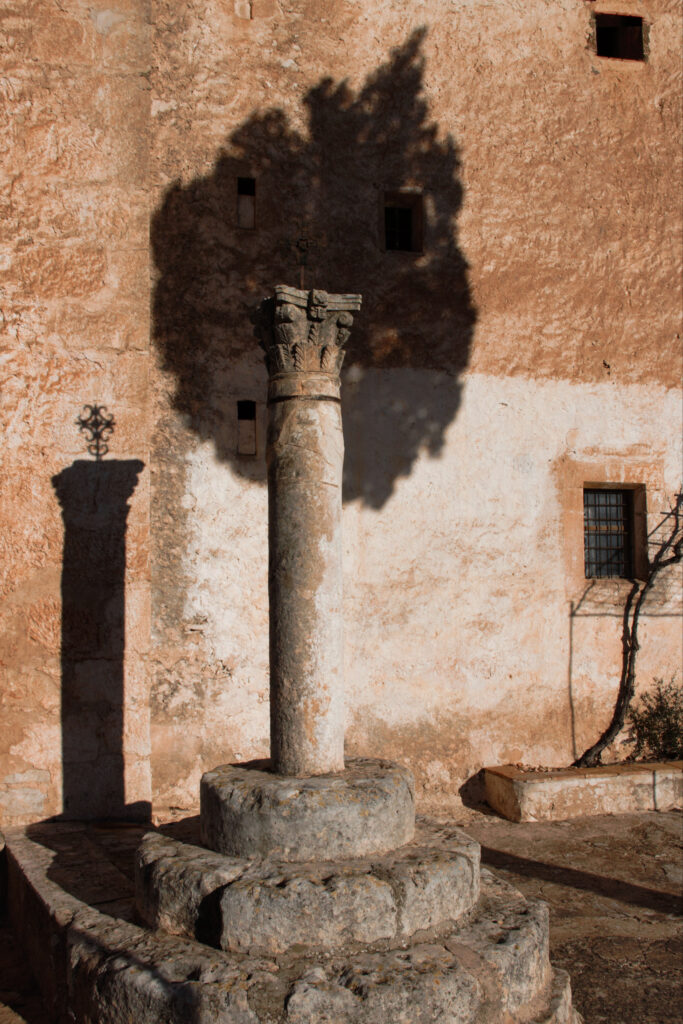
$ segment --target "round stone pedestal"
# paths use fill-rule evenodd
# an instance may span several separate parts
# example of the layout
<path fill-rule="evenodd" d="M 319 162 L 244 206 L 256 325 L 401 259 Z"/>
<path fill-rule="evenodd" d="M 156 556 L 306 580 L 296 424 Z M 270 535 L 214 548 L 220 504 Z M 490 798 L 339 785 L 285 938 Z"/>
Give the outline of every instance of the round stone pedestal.
<path fill-rule="evenodd" d="M 260 762 L 251 767 L 225 765 L 206 773 L 201 779 L 200 800 L 201 839 L 204 845 L 215 851 L 236 857 L 276 857 L 286 862 L 358 857 L 387 852 L 410 841 L 414 833 L 414 788 L 412 774 L 402 766 L 383 760 L 351 759 L 343 772 L 307 778 L 289 778 L 270 773 L 268 762 Z"/>
<path fill-rule="evenodd" d="M 446 934 L 473 909 L 479 896 L 479 845 L 455 827 L 431 826 L 422 822 L 413 840 L 395 851 L 372 857 L 302 863 L 281 862 L 271 858 L 236 859 L 150 832 L 145 836 L 137 855 L 136 890 L 139 915 L 152 927 L 187 936 L 234 953 L 277 954 L 296 946 L 299 951 L 356 951 L 362 947 L 388 948 L 409 942 L 417 932 L 429 932 L 431 937 Z"/>

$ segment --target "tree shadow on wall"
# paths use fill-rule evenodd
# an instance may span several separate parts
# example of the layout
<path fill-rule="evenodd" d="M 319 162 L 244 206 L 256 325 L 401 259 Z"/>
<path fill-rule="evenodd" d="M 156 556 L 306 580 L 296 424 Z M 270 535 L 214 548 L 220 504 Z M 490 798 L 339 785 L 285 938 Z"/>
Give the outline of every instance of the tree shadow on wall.
<path fill-rule="evenodd" d="M 421 49 L 426 29 L 416 30 L 355 94 L 345 81 L 322 80 L 303 97 L 307 130 L 295 127 L 281 108 L 254 113 L 231 134 L 210 175 L 169 189 L 152 222 L 152 247 L 158 274 L 153 303 L 154 335 L 165 369 L 176 377 L 174 405 L 201 439 L 213 441 L 219 458 L 230 462 L 235 471 L 265 481 L 265 469 L 236 456 L 236 400 L 265 397 L 266 378 L 249 320 L 250 310 L 279 283 L 331 291 L 363 293 L 363 303 L 348 344 L 342 393 L 346 448 L 344 497 L 381 508 L 391 494 L 397 477 L 408 474 L 421 450 L 438 457 L 460 401 L 460 377 L 467 364 L 476 315 L 469 293 L 466 262 L 458 246 L 457 218 L 462 202 L 458 146 L 431 121 L 423 89 L 425 62 Z M 423 194 L 423 252 L 385 251 L 385 206 L 401 188 Z M 255 179 L 255 227 L 251 229 L 237 226 L 239 178 Z M 377 370 L 403 371 L 386 376 Z"/>

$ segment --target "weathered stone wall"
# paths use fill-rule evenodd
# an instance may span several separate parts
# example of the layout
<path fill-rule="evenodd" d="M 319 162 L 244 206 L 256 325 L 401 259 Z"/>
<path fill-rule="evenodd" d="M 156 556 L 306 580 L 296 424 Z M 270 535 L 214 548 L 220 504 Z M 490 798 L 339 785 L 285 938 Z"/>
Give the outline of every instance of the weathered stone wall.
<path fill-rule="evenodd" d="M 0 819 L 5 823 L 35 819 L 60 811 L 63 801 L 82 811 L 83 792 L 97 794 L 92 811 L 138 809 L 151 799 L 146 656 L 149 634 L 149 336 L 148 155 L 150 35 L 144 3 L 132 0 L 108 4 L 67 0 L 59 4 L 13 0 L 0 11 L 0 78 L 2 130 L 0 292 L 2 343 L 2 478 L 0 500 L 2 531 Z M 115 414 L 116 426 L 107 463 L 97 467 L 75 422 L 85 403 L 104 403 Z M 135 459 L 146 465 L 136 476 Z"/>
<path fill-rule="evenodd" d="M 9 570 L 4 609 L 8 624 L 0 655 L 7 666 L 0 796 L 16 815 L 42 816 L 59 808 L 62 519 L 50 479 L 84 452 L 72 422 L 84 401 L 103 400 L 118 416 L 112 456 L 146 463 L 131 501 L 127 535 L 125 690 L 139 730 L 150 707 L 152 788 L 156 806 L 190 806 L 203 769 L 267 752 L 267 543 L 264 443 L 266 377 L 247 309 L 279 282 L 364 294 L 342 377 L 346 455 L 344 512 L 347 739 L 350 752 L 398 757 L 416 770 L 422 806 L 456 804 L 459 784 L 486 762 L 565 763 L 596 737 L 608 718 L 619 675 L 624 585 L 607 581 L 584 591 L 580 492 L 584 482 L 646 484 L 649 530 L 656 528 L 680 487 L 680 261 L 681 241 L 680 0 L 624 0 L 616 6 L 649 22 L 649 57 L 645 64 L 596 58 L 590 46 L 592 12 L 616 5 L 582 0 L 428 0 L 418 5 L 396 0 L 157 0 L 100 9 L 67 0 L 59 8 L 16 0 L 4 23 L 9 149 L 2 191 L 9 237 L 3 248 L 3 307 L 10 354 L 3 500 Z M 678 587 L 669 579 L 641 619 L 640 686 L 680 671 Z M 424 254 L 381 251 L 381 193 L 405 187 L 424 191 Z M 258 457 L 237 456 L 237 400 L 257 401 Z M 256 178 L 256 228 L 237 227 L 237 176 Z M 148 764 L 141 732 L 127 747 L 127 763 Z M 151 596 L 147 583 L 147 510 L 151 518 Z M 147 598 L 152 602 L 150 658 L 145 656 Z M 144 787 L 127 787 L 127 803 L 150 798 Z"/>

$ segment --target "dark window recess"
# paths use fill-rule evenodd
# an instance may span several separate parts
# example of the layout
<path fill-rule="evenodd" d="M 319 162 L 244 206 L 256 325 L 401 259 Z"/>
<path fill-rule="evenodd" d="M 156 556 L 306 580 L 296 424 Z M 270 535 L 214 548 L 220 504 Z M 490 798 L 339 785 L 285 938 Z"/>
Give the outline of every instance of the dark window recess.
<path fill-rule="evenodd" d="M 256 434 L 256 405 L 254 401 L 248 400 L 239 400 L 237 404 L 237 455 L 257 455 Z"/>
<path fill-rule="evenodd" d="M 237 402 L 238 420 L 254 421 L 256 417 L 256 402 L 249 400 L 241 400 Z"/>
<path fill-rule="evenodd" d="M 629 490 L 603 489 L 584 489 L 584 545 L 586 578 L 633 578 L 633 492 Z"/>
<path fill-rule="evenodd" d="M 255 208 L 256 182 L 254 178 L 246 177 L 237 177 L 237 222 L 239 227 L 250 229 L 255 228 Z"/>
<path fill-rule="evenodd" d="M 643 19 L 637 16 L 608 14 L 595 14 L 596 34 L 596 51 L 598 56 L 639 61 L 645 61 L 644 42 L 644 30 Z"/>
<path fill-rule="evenodd" d="M 385 244 L 387 249 L 413 251 L 413 211 L 409 208 L 386 206 L 385 211 Z"/>
<path fill-rule="evenodd" d="M 422 252 L 423 197 L 420 193 L 397 192 L 384 194 L 384 246 L 386 250 L 414 252 Z"/>

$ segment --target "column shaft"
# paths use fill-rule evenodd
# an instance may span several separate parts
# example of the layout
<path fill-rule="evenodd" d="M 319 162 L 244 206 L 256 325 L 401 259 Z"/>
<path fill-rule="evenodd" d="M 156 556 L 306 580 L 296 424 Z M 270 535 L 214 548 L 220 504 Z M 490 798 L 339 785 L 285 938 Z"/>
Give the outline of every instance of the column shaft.
<path fill-rule="evenodd" d="M 291 397 L 270 406 L 268 442 L 271 752 L 276 772 L 300 777 L 343 770 L 344 764 L 343 645 L 341 532 L 341 499 L 343 440 L 339 402 Z"/>

